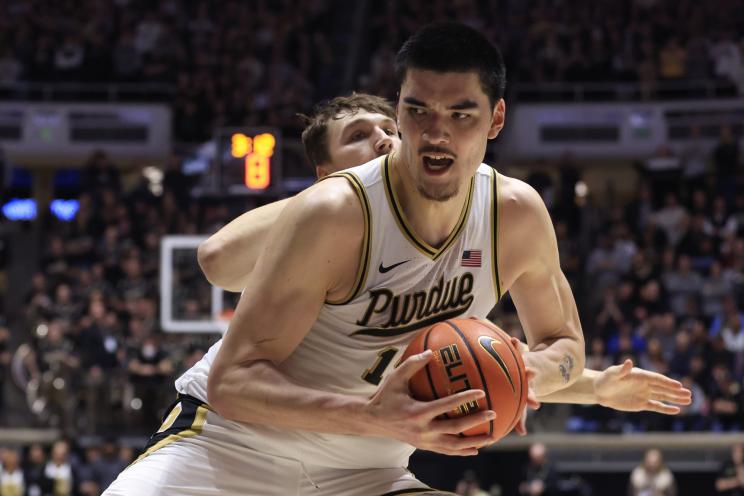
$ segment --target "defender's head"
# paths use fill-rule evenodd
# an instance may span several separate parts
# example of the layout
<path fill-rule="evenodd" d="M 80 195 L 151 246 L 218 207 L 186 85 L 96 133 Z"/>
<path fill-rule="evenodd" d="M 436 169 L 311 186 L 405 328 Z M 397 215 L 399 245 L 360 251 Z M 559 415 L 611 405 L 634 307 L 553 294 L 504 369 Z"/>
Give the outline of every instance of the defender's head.
<path fill-rule="evenodd" d="M 394 108 L 384 99 L 377 96 L 361 93 L 353 93 L 352 95 L 337 97 L 317 106 L 312 116 L 305 116 L 306 126 L 302 134 L 302 141 L 308 161 L 315 168 L 317 176 L 321 178 L 334 172 L 365 163 L 379 156 L 389 153 L 399 144 L 398 132 Z"/>

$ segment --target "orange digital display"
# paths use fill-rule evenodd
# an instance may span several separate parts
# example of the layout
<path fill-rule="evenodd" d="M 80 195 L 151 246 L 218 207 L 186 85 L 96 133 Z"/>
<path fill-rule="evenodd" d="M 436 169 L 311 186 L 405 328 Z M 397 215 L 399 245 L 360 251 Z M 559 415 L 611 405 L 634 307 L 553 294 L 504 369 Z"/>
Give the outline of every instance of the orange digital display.
<path fill-rule="evenodd" d="M 271 157 L 273 156 L 276 143 L 276 137 L 270 133 L 263 133 L 252 137 L 241 133 L 234 133 L 231 137 L 231 155 L 235 158 L 244 158 L 244 183 L 247 188 L 254 190 L 261 190 L 269 188 L 271 184 Z"/>

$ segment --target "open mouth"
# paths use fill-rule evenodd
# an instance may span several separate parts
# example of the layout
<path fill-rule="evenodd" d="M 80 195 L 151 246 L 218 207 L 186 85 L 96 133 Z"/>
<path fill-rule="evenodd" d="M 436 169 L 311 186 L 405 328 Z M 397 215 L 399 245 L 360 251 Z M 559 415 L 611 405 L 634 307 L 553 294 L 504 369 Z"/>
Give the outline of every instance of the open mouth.
<path fill-rule="evenodd" d="M 444 154 L 426 154 L 421 157 L 426 171 L 431 174 L 440 174 L 445 172 L 455 162 L 452 158 Z"/>

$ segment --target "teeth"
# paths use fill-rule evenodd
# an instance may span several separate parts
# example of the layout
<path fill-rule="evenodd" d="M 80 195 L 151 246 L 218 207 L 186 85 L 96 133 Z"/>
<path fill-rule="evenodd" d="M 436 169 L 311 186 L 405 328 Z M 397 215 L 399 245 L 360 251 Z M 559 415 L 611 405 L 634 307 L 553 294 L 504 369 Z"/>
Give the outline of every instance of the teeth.
<path fill-rule="evenodd" d="M 431 158 L 437 160 L 449 158 L 446 155 L 442 154 L 427 154 L 426 157 Z"/>

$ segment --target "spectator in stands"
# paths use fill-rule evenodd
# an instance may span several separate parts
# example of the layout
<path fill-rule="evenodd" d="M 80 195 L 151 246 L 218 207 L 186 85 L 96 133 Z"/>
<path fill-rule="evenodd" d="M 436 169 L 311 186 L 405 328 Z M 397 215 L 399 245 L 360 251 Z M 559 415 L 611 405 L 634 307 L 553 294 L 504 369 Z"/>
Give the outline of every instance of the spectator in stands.
<path fill-rule="evenodd" d="M 640 367 L 655 372 L 666 375 L 668 372 L 669 367 L 666 359 L 664 355 L 660 341 L 656 338 L 652 338 L 648 340 L 646 352 L 641 355 L 639 362 Z"/>
<path fill-rule="evenodd" d="M 557 489 L 557 473 L 553 465 L 549 460 L 546 446 L 541 443 L 535 443 L 530 446 L 529 451 L 529 462 L 523 471 L 522 481 L 519 486 L 519 494 L 527 496 L 538 496 L 554 494 Z"/>
<path fill-rule="evenodd" d="M 739 144 L 733 133 L 731 125 L 722 125 L 720 131 L 720 140 L 713 151 L 713 161 L 717 179 L 717 192 L 725 197 L 727 201 L 732 200 L 735 192 L 735 182 L 731 180 L 737 177 L 739 172 L 740 158 L 740 153 Z"/>
<path fill-rule="evenodd" d="M 733 289 L 733 282 L 732 278 L 728 272 L 724 274 L 720 262 L 716 261 L 711 264 L 707 277 L 705 277 L 701 288 L 702 306 L 702 313 L 707 319 L 712 319 L 723 311 L 723 302 L 728 294 L 729 296 Z"/>
<path fill-rule="evenodd" d="M 645 454 L 642 464 L 636 467 L 631 473 L 628 492 L 629 496 L 676 496 L 677 493 L 675 479 L 671 471 L 665 466 L 661 452 L 657 449 L 650 449 Z"/>
<path fill-rule="evenodd" d="M 678 37 L 671 37 L 666 42 L 659 54 L 659 74 L 662 78 L 667 80 L 676 81 L 686 77 L 687 73 L 687 53 L 684 47 L 680 43 Z"/>
<path fill-rule="evenodd" d="M 672 246 L 676 246 L 684 234 L 688 216 L 686 209 L 679 203 L 677 194 L 668 191 L 665 196 L 663 207 L 654 213 L 654 222 L 665 232 L 668 245 Z"/>
<path fill-rule="evenodd" d="M 685 314 L 688 300 L 690 297 L 695 298 L 699 297 L 701 291 L 703 279 L 698 273 L 693 271 L 690 257 L 686 255 L 681 255 L 678 257 L 676 270 L 670 271 L 663 274 L 662 279 L 664 287 L 669 299 L 670 308 L 678 318 Z"/>
<path fill-rule="evenodd" d="M 120 174 L 118 170 L 112 163 L 108 155 L 103 150 L 98 150 L 92 154 L 83 168 L 83 184 L 84 190 L 92 194 L 97 195 L 104 189 L 111 189 L 116 192 L 121 192 L 121 185 Z"/>
<path fill-rule="evenodd" d="M 586 357 L 586 367 L 595 370 L 603 370 L 612 365 L 610 358 L 606 353 L 604 340 L 600 337 L 596 337 L 591 340 L 590 351 Z"/>
<path fill-rule="evenodd" d="M 705 219 L 704 229 L 705 233 L 710 236 L 719 244 L 725 239 L 730 237 L 736 234 L 738 228 L 735 216 L 729 214 L 727 207 L 725 198 L 721 196 L 716 196 L 713 201 L 713 206 L 709 216 Z"/>
<path fill-rule="evenodd" d="M 473 470 L 466 470 L 462 477 L 456 485 L 455 493 L 460 496 L 489 496 L 489 493 L 482 489 L 477 473 Z"/>
<path fill-rule="evenodd" d="M 33 443 L 28 448 L 26 458 L 23 469 L 25 482 L 27 490 L 27 495 L 45 496 L 52 493 L 54 485 L 53 480 L 46 475 L 46 469 L 47 459 L 46 454 L 42 446 L 37 443 Z"/>
<path fill-rule="evenodd" d="M 723 465 L 715 481 L 716 494 L 724 496 L 744 496 L 744 444 L 739 443 L 732 445 L 730 457 Z"/>
<path fill-rule="evenodd" d="M 744 311 L 739 310 L 734 295 L 728 294 L 723 297 L 721 309 L 715 316 L 711 322 L 709 330 L 711 337 L 715 337 L 720 334 L 724 327 L 734 318 L 738 316 L 740 321 L 744 321 Z"/>
<path fill-rule="evenodd" d="M 84 496 L 95 496 L 100 494 L 102 490 L 98 480 L 98 477 L 95 471 L 95 466 L 101 458 L 100 448 L 96 445 L 90 445 L 85 450 L 84 460 L 78 464 L 76 472 L 77 488 L 77 494 Z"/>
<path fill-rule="evenodd" d="M 58 440 L 52 445 L 50 458 L 45 467 L 45 476 L 52 481 L 54 496 L 71 496 L 74 494 L 76 485 L 75 481 L 75 477 L 69 457 L 69 444 L 64 440 Z"/>
<path fill-rule="evenodd" d="M 736 431 L 742 428 L 744 420 L 744 396 L 742 393 L 741 385 L 732 378 L 732 374 L 730 370 L 731 365 L 727 363 L 719 363 L 713 365 L 711 374 L 712 380 L 708 389 L 710 392 L 711 414 L 713 422 L 712 428 L 717 431 Z"/>
<path fill-rule="evenodd" d="M 144 425 L 138 426 L 144 429 L 150 429 L 158 423 L 159 416 L 159 409 L 164 405 L 161 396 L 163 392 L 162 386 L 168 379 L 173 371 L 173 365 L 168 353 L 162 347 L 157 337 L 150 335 L 143 338 L 140 345 L 137 349 L 130 350 L 131 356 L 128 367 L 130 381 L 133 385 L 135 397 L 141 400 L 142 409 L 141 415 Z"/>
<path fill-rule="evenodd" d="M 19 463 L 20 457 L 18 452 L 14 449 L 0 449 L 0 460 L 2 463 L 0 467 L 0 495 L 5 496 L 24 496 L 26 486 L 23 472 Z"/>

